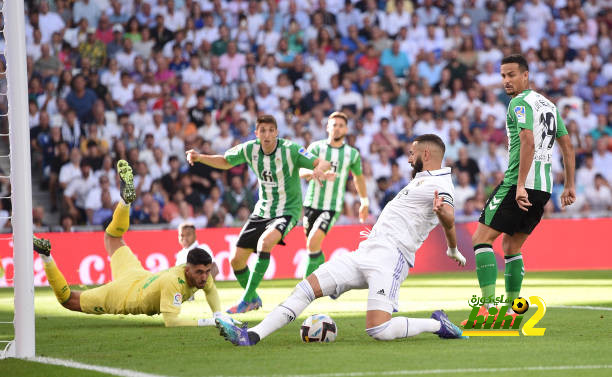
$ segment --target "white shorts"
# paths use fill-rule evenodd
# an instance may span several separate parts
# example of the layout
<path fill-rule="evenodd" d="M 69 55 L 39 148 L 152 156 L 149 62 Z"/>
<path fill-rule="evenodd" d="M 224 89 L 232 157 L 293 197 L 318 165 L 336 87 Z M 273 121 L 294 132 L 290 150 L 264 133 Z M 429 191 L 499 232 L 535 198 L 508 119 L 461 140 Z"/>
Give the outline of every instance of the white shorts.
<path fill-rule="evenodd" d="M 324 296 L 331 295 L 337 296 L 352 289 L 369 289 L 367 310 L 379 310 L 391 313 L 398 310 L 399 287 L 408 275 L 409 265 L 402 253 L 392 244 L 385 240 L 378 240 L 370 239 L 362 243 L 357 251 L 339 256 L 325 263 L 313 272 L 318 280 Z"/>

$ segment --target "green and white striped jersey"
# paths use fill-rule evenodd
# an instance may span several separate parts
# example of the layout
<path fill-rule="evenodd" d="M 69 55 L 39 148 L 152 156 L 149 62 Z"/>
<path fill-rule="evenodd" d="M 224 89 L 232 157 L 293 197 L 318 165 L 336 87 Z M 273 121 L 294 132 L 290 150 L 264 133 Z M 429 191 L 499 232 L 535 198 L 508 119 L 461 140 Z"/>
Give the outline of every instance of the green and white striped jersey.
<path fill-rule="evenodd" d="M 291 214 L 296 220 L 301 214 L 302 205 L 301 201 L 302 195 L 299 174 L 299 168 L 313 169 L 313 164 L 317 157 L 308 152 L 305 148 L 288 140 L 278 138 L 276 149 L 269 155 L 264 154 L 259 140 L 255 139 L 235 146 L 227 151 L 224 156 L 230 165 L 235 166 L 246 162 L 254 172 L 258 179 L 259 185 L 259 198 L 252 214 L 265 218 L 272 218 Z"/>
<path fill-rule="evenodd" d="M 345 144 L 338 148 L 333 147 L 327 143 L 327 140 L 320 140 L 312 143 L 307 150 L 317 156 L 330 162 L 334 171 L 337 175 L 336 179 L 332 182 L 328 181 L 324 181 L 322 187 L 313 180 L 310 181 L 305 199 L 304 206 L 306 206 L 321 210 L 332 210 L 337 212 L 341 212 L 349 170 L 355 175 L 362 175 L 361 158 L 357 149 Z"/>
<path fill-rule="evenodd" d="M 525 186 L 527 188 L 552 193 L 552 149 L 556 138 L 569 134 L 555 104 L 540 94 L 532 90 L 528 89 L 519 94 L 510 101 L 507 112 L 507 132 L 509 143 L 509 161 L 508 168 L 505 173 L 504 184 L 517 185 L 520 159 L 520 140 L 519 133 L 521 129 L 528 129 L 533 131 L 535 147 L 534 159 L 526 179 Z"/>

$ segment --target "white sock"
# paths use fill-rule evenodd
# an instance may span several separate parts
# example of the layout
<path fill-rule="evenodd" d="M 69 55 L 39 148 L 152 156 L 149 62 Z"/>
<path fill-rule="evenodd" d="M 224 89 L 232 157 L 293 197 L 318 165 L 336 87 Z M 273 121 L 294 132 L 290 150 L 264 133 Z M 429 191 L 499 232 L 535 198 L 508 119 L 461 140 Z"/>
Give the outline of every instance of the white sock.
<path fill-rule="evenodd" d="M 365 330 L 372 337 L 378 340 L 389 340 L 410 337 L 417 335 L 423 332 L 429 332 L 433 333 L 438 331 L 441 325 L 439 321 L 432 319 L 417 318 L 395 317 L 390 320 L 378 326 L 371 328 Z"/>
<path fill-rule="evenodd" d="M 315 299 L 315 295 L 310 284 L 305 279 L 296 286 L 296 287 L 290 296 L 283 302 L 279 305 L 256 326 L 248 330 L 254 332 L 262 339 L 277 330 L 283 327 L 298 317 L 311 302 Z"/>
<path fill-rule="evenodd" d="M 43 254 L 39 254 L 45 265 L 53 261 L 53 259 L 51 255 L 47 256 Z"/>

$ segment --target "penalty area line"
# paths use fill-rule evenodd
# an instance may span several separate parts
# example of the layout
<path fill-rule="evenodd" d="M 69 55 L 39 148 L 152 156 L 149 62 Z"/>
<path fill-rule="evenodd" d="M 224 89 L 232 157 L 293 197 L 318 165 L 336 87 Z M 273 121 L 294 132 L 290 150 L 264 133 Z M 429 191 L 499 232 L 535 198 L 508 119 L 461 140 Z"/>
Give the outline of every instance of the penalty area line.
<path fill-rule="evenodd" d="M 95 371 L 112 375 L 124 377 L 169 377 L 167 376 L 152 374 L 126 369 L 95 365 L 78 362 L 70 360 L 46 357 L 34 357 L 32 358 L 25 358 L 22 360 L 38 362 L 45 364 L 55 365 L 78 369 L 89 370 Z"/>
<path fill-rule="evenodd" d="M 612 369 L 612 365 L 565 365 L 563 366 L 541 366 L 494 368 L 468 368 L 446 369 L 412 370 L 385 371 L 367 372 L 344 372 L 336 373 L 281 375 L 285 377 L 355 377 L 378 376 L 393 376 L 416 375 L 437 375 L 463 373 L 483 373 L 506 372 L 537 371 L 575 370 L 604 369 Z M 269 377 L 282 376 L 280 375 L 273 375 Z M 242 377 L 256 377 L 254 376 L 239 376 Z"/>

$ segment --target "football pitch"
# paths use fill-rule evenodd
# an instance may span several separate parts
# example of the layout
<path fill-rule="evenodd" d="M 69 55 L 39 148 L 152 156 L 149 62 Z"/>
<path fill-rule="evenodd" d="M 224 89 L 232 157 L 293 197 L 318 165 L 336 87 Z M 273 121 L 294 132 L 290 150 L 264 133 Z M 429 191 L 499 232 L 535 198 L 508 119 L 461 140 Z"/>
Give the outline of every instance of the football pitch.
<path fill-rule="evenodd" d="M 295 321 L 253 347 L 236 348 L 219 336 L 216 328 L 164 328 L 161 316 L 95 316 L 70 312 L 59 305 L 50 289 L 36 289 L 36 356 L 73 361 L 69 367 L 12 359 L 0 360 L 0 376 L 97 376 L 112 375 L 135 376 L 286 376 L 339 377 L 420 375 L 427 376 L 467 376 L 499 374 L 509 376 L 612 376 L 612 271 L 568 271 L 564 272 L 527 272 L 521 296 L 541 296 L 547 304 L 546 316 L 535 326 L 547 328 L 543 337 L 472 337 L 467 340 L 446 340 L 424 333 L 412 338 L 383 342 L 373 340 L 365 332 L 365 314 L 367 291 L 348 292 L 335 301 L 328 298 L 318 299 Z M 473 295 L 480 295 L 474 271 L 462 273 L 418 275 L 409 277 L 401 286 L 399 316 L 428 317 L 433 310 L 443 308 L 448 312 L 451 320 L 457 324 L 469 315 L 468 302 Z M 327 313 L 336 321 L 338 332 L 337 342 L 326 344 L 303 344 L 299 338 L 299 328 L 305 317 L 316 313 Z M 256 324 L 292 291 L 297 280 L 264 281 L 259 291 L 264 303 L 263 310 L 236 316 L 240 320 Z M 183 304 L 182 314 L 196 318 L 210 317 L 211 313 L 203 296 L 198 293 L 195 301 Z M 218 282 L 223 307 L 228 307 L 240 297 L 242 291 L 235 282 Z M 13 317 L 13 289 L 1 289 L 0 294 L 0 321 L 11 321 Z M 12 338 L 14 329 L 11 324 L 0 324 L 0 341 Z M 497 294 L 503 294 L 503 275 L 499 274 Z M 530 308 L 522 324 L 536 311 Z M 73 368 L 95 366 L 97 371 Z"/>

